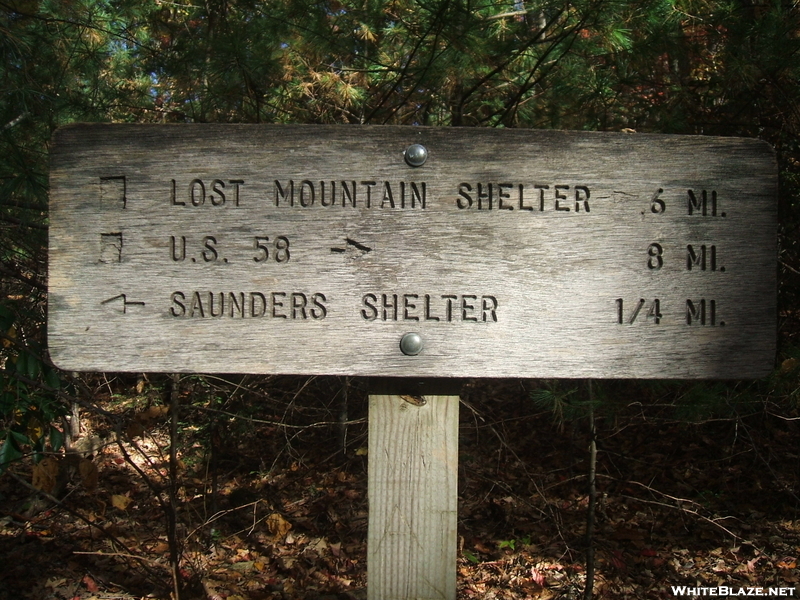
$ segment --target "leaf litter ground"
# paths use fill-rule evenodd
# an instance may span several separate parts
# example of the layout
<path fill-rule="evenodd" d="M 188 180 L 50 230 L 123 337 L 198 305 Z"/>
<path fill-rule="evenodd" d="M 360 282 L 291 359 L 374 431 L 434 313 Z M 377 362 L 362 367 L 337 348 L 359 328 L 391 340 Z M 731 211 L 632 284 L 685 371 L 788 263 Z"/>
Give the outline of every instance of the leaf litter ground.
<path fill-rule="evenodd" d="M 366 392 L 358 382 L 333 378 L 240 378 L 234 382 L 192 376 L 182 381 L 177 534 L 183 545 L 180 575 L 186 586 L 185 598 L 228 599 L 357 599 L 366 598 L 367 477 Z M 598 453 L 595 598 L 674 598 L 671 586 L 795 587 L 799 580 L 800 535 L 797 414 L 776 418 L 762 411 L 743 418 L 710 419 L 693 424 L 671 418 L 671 408 L 658 408 L 665 397 L 648 388 L 643 396 L 598 421 Z M 87 485 L 76 470 L 68 479 L 59 504 L 40 498 L 22 483 L 32 481 L 35 467 L 28 461 L 15 465 L 0 481 L 3 511 L 0 522 L 0 599 L 85 600 L 169 597 L 169 549 L 164 513 L 155 493 L 167 494 L 169 432 L 164 385 L 156 379 L 134 382 L 121 377 L 96 383 L 95 401 L 123 422 L 134 444 L 116 445 L 107 418 L 86 413 L 84 438 L 98 440 L 90 457 L 97 468 L 96 485 Z M 464 386 L 461 409 L 457 572 L 459 598 L 538 599 L 581 598 L 585 583 L 588 436 L 585 418 L 557 423 L 551 411 L 538 410 L 529 395 L 539 382 L 476 381 Z M 605 392 L 620 395 L 632 390 L 611 386 Z"/>

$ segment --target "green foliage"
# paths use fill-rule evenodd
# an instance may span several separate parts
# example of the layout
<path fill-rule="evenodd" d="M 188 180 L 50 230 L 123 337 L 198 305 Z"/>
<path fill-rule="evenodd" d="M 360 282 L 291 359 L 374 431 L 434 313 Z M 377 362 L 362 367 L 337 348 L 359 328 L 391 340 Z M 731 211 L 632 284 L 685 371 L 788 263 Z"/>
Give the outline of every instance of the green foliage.
<path fill-rule="evenodd" d="M 734 417 L 738 412 L 743 413 L 751 412 L 749 405 L 757 399 L 754 395 L 737 392 L 724 383 L 718 382 L 701 382 L 678 388 L 674 402 L 675 406 L 675 418 L 689 422 L 700 422 L 712 418 L 727 418 Z"/>
<path fill-rule="evenodd" d="M 65 404 L 58 399 L 60 380 L 54 368 L 42 360 L 43 350 L 34 339 L 20 339 L 24 330 L 15 313 L 6 306 L 0 304 L 0 331 L 4 332 L 0 349 L 0 361 L 4 365 L 0 375 L 0 417 L 3 426 L 0 432 L 0 474 L 4 471 L 10 463 L 22 457 L 24 450 L 30 450 L 38 463 L 49 444 L 51 451 L 59 451 L 64 442 L 64 434 L 53 423 L 66 413 Z"/>
<path fill-rule="evenodd" d="M 560 426 L 589 416 L 592 408 L 598 407 L 601 403 L 596 396 L 590 399 L 587 389 L 576 382 L 565 380 L 547 380 L 543 388 L 532 391 L 530 396 L 532 401 L 537 408 L 552 412 L 554 421 Z M 595 389 L 599 386 L 595 384 Z"/>
<path fill-rule="evenodd" d="M 497 545 L 499 550 L 508 549 L 512 551 L 516 551 L 518 544 L 522 546 L 528 546 L 531 544 L 531 540 L 530 536 L 524 536 L 523 538 L 517 539 L 502 540 L 498 541 Z"/>
<path fill-rule="evenodd" d="M 746 3 L 712 0 L 638 0 L 626 2 L 531 0 L 289 0 L 267 3 L 254 0 L 210 0 L 206 2 L 143 0 L 2 0 L 0 4 L 0 300 L 6 321 L 1 358 L 3 430 L 24 435 L 28 418 L 46 422 L 61 411 L 54 390 L 58 379 L 44 351 L 49 138 L 56 127 L 75 121 L 375 123 L 652 131 L 680 133 L 758 136 L 770 142 L 778 152 L 782 189 L 780 213 L 782 330 L 796 346 L 796 307 L 800 299 L 800 60 L 800 8 L 788 2 Z M 546 390 L 533 400 L 550 408 L 561 421 L 585 413 L 586 405 L 568 390 Z M 30 445 L 6 432 L 5 457 Z M 686 393 L 686 402 L 710 406 L 704 394 Z M 709 386 L 711 395 L 724 392 Z"/>

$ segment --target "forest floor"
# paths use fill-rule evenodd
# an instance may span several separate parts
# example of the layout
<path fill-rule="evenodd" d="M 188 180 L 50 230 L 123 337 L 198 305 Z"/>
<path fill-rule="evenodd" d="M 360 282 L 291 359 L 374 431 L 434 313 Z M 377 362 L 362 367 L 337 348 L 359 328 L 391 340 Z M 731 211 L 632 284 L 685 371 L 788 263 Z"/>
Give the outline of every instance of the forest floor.
<path fill-rule="evenodd" d="M 226 382 L 214 377 L 190 376 L 181 381 L 175 533 L 182 544 L 180 577 L 185 587 L 184 600 L 366 599 L 367 478 L 366 393 L 363 383 L 339 378 L 239 378 Z M 800 414 L 796 408 L 772 415 L 768 402 L 747 403 L 747 388 L 733 386 L 623 383 L 597 383 L 598 431 L 595 598 L 677 598 L 673 586 L 706 587 L 728 586 L 738 595 L 752 588 L 782 588 L 781 595 L 800 597 L 800 460 L 798 447 Z M 49 486 L 44 468 L 28 460 L 14 465 L 0 479 L 0 599 L 64 600 L 170 598 L 168 521 L 161 501 L 169 506 L 169 378 L 95 377 L 85 385 L 105 414 L 83 410 L 83 454 L 48 466 L 61 485 Z M 582 598 L 586 577 L 588 434 L 585 388 L 579 382 L 477 381 L 464 385 L 460 415 L 457 598 L 539 599 Z M 702 415 L 700 390 L 725 406 Z M 28 487 L 34 481 L 60 497 L 57 504 Z M 115 444 L 114 428 L 132 441 Z"/>

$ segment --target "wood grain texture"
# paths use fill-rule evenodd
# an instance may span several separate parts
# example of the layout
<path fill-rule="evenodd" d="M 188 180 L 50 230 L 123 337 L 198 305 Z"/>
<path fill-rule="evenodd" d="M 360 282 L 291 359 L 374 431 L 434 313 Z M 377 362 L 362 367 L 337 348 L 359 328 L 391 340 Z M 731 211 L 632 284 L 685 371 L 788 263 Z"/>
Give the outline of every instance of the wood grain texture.
<path fill-rule="evenodd" d="M 369 395 L 369 461 L 368 484 L 369 509 L 368 548 L 368 600 L 454 600 L 456 595 L 457 468 L 458 454 L 458 396 L 417 396 L 425 399 L 424 405 L 409 401 L 398 395 Z"/>
<path fill-rule="evenodd" d="M 358 126 L 162 125 L 76 125 L 57 131 L 52 155 L 48 341 L 54 362 L 67 370 L 331 374 L 412 377 L 741 378 L 765 376 L 774 365 L 776 319 L 777 167 L 769 145 L 750 139 L 581 132 Z M 424 166 L 411 168 L 402 155 L 411 143 L 422 143 L 430 153 Z M 424 348 L 416 356 L 403 355 L 398 342 L 408 332 L 420 333 Z"/>

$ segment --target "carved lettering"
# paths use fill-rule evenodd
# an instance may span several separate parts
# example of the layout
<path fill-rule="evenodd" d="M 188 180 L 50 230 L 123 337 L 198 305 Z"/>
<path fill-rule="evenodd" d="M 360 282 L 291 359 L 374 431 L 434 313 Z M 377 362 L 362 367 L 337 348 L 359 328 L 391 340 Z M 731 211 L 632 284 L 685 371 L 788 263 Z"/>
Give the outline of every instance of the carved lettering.
<path fill-rule="evenodd" d="M 254 236 L 253 241 L 253 246 L 257 256 L 253 256 L 253 261 L 257 263 L 265 263 L 269 261 L 273 261 L 279 263 L 285 263 L 289 261 L 291 257 L 290 248 L 290 240 L 285 236 L 277 236 L 271 244 L 269 236 Z"/>
<path fill-rule="evenodd" d="M 366 191 L 366 207 L 371 209 L 372 199 L 371 192 L 372 194 L 372 188 L 378 183 L 374 181 L 362 181 L 361 184 L 365 187 Z M 392 203 L 392 209 L 394 206 Z"/>
<path fill-rule="evenodd" d="M 225 295 L 223 291 L 218 294 L 219 300 L 216 312 L 214 308 L 215 302 L 215 298 L 216 294 L 209 292 L 209 312 L 211 317 L 221 317 L 224 313 L 224 299 Z"/>
<path fill-rule="evenodd" d="M 431 297 L 429 294 L 425 294 L 425 308 L 424 317 L 425 321 L 440 321 L 439 317 L 436 316 L 431 313 Z"/>
<path fill-rule="evenodd" d="M 209 198 L 213 206 L 217 206 L 224 205 L 226 200 L 225 192 L 224 191 L 225 185 L 224 181 L 219 179 L 215 179 L 212 183 L 212 190 L 210 194 L 209 193 Z"/>
<path fill-rule="evenodd" d="M 336 189 L 335 181 L 331 181 L 329 187 L 329 191 L 326 195 L 326 182 L 320 180 L 320 204 L 325 207 L 331 206 L 335 203 L 335 199 Z"/>
<path fill-rule="evenodd" d="M 543 212 L 545 208 L 545 191 L 550 189 L 550 185 L 538 184 L 534 184 L 534 189 L 538 190 L 539 200 L 539 211 Z"/>
<path fill-rule="evenodd" d="M 121 232 L 116 232 L 112 233 L 101 233 L 101 240 L 100 257 L 99 261 L 102 263 L 117 263 L 121 262 L 121 258 L 123 243 L 123 237 Z"/>
<path fill-rule="evenodd" d="M 703 216 L 709 216 L 716 217 L 718 214 L 718 196 L 716 190 L 712 190 L 710 193 L 706 190 L 701 190 L 698 196 L 695 191 L 691 189 L 687 191 L 687 203 L 688 215 L 692 215 L 697 211 Z M 726 217 L 726 212 L 720 212 L 719 217 Z"/>
<path fill-rule="evenodd" d="M 524 188 L 523 184 L 518 184 L 519 198 L 519 209 L 523 210 L 534 211 L 534 206 L 525 205 L 524 200 Z"/>
<path fill-rule="evenodd" d="M 349 201 L 351 207 L 355 208 L 357 200 L 356 183 L 355 181 L 348 182 L 343 180 L 341 183 L 342 190 L 341 199 L 341 203 L 342 207 L 347 206 L 347 201 Z M 348 187 L 348 183 L 350 183 L 350 187 Z M 333 187 L 333 181 L 332 184 Z"/>
<path fill-rule="evenodd" d="M 324 319 L 327 315 L 327 308 L 326 304 L 327 300 L 326 296 L 322 293 L 318 293 L 311 294 L 311 300 L 312 306 L 309 311 L 312 319 L 317 320 Z"/>
<path fill-rule="evenodd" d="M 415 300 L 418 298 L 418 294 L 403 294 L 403 320 L 409 320 L 418 321 L 419 317 L 410 313 L 416 309 L 416 304 L 411 302 L 411 300 Z"/>
<path fill-rule="evenodd" d="M 275 194 L 275 206 L 280 206 L 281 198 L 286 202 L 288 199 L 289 206 L 294 206 L 294 181 L 290 179 L 285 190 L 278 180 L 274 180 Z"/>
<path fill-rule="evenodd" d="M 698 324 L 702 326 L 725 326 L 725 322 L 720 320 L 717 324 L 717 304 L 715 300 L 700 299 L 697 303 L 688 298 L 686 301 L 686 325 Z"/>
<path fill-rule="evenodd" d="M 499 303 L 497 297 L 492 295 L 462 294 L 443 294 L 439 295 L 411 293 L 400 294 L 394 293 L 367 293 L 362 296 L 360 312 L 361 318 L 366 321 L 386 321 L 465 322 L 477 322 L 494 323 L 498 322 L 498 311 Z"/>
<path fill-rule="evenodd" d="M 171 256 L 173 261 L 178 262 L 186 260 L 186 237 L 182 235 L 179 239 L 174 236 L 170 236 L 171 252 Z"/>
<path fill-rule="evenodd" d="M 487 200 L 487 209 L 492 211 L 493 205 L 493 188 L 492 183 L 486 184 L 486 188 L 484 191 L 484 184 L 479 182 L 477 185 L 477 192 L 478 210 L 484 209 L 483 200 Z"/>
<path fill-rule="evenodd" d="M 649 258 L 647 264 L 649 270 L 660 270 L 663 265 L 663 248 L 659 243 L 654 243 L 649 245 L 647 252 Z"/>
<path fill-rule="evenodd" d="M 127 183 L 126 176 L 122 175 L 116 176 L 99 177 L 101 205 L 109 205 L 113 207 L 120 207 L 123 209 L 127 208 Z"/>
<path fill-rule="evenodd" d="M 246 306 L 245 301 L 245 296 L 244 292 L 235 293 L 233 292 L 228 292 L 228 296 L 230 313 L 230 318 L 234 318 L 238 314 L 242 319 L 245 315 L 245 310 Z"/>
<path fill-rule="evenodd" d="M 591 194 L 588 186 L 578 185 L 575 188 L 575 212 L 580 212 L 581 208 L 586 212 L 590 212 L 589 199 Z"/>
<path fill-rule="evenodd" d="M 624 302 L 622 298 L 616 299 L 617 311 L 617 323 L 621 325 L 623 324 L 632 325 L 635 323 L 646 303 L 645 299 L 641 298 L 638 300 L 626 318 L 624 306 Z M 645 311 L 645 321 L 652 319 L 654 324 L 660 324 L 662 317 L 660 299 L 657 298 L 651 301 L 649 308 Z"/>
<path fill-rule="evenodd" d="M 182 187 L 186 184 L 181 184 L 182 191 L 178 193 L 179 185 L 176 179 L 170 179 L 170 206 L 190 206 L 194 207 L 209 206 L 220 207 L 231 203 L 238 208 L 240 204 L 240 197 L 241 187 L 245 182 L 240 179 L 230 179 L 226 180 L 219 178 L 205 180 L 201 178 L 195 178 L 190 181 L 187 187 Z"/>
<path fill-rule="evenodd" d="M 318 321 L 326 318 L 328 313 L 327 298 L 324 293 L 297 291 L 292 292 L 196 291 L 189 292 L 173 291 L 170 297 L 169 315 L 178 318 L 210 318 L 223 319 L 268 318 L 298 321 Z"/>
<path fill-rule="evenodd" d="M 385 182 L 383 193 L 383 197 L 381 203 L 381 208 L 386 208 L 387 206 L 391 208 L 395 208 L 395 204 L 393 194 L 389 182 Z"/>
<path fill-rule="evenodd" d="M 661 188 L 659 188 L 655 193 L 651 199 L 650 209 L 652 213 L 656 214 L 660 214 L 664 213 L 666 209 L 666 205 L 664 200 L 659 197 L 665 191 Z"/>
<path fill-rule="evenodd" d="M 555 195 L 555 210 L 568 212 L 570 210 L 569 206 L 562 206 L 560 203 L 561 200 L 567 200 L 568 196 L 561 190 L 566 190 L 570 187 L 566 185 L 554 185 Z"/>
<path fill-rule="evenodd" d="M 461 295 L 461 309 L 462 321 L 477 321 L 477 317 L 471 315 L 475 307 L 473 303 L 467 300 L 473 301 L 477 300 L 477 296 L 473 295 Z"/>
<path fill-rule="evenodd" d="M 297 318 L 307 319 L 308 315 L 306 309 L 308 303 L 308 299 L 306 295 L 300 292 L 293 292 L 291 295 L 292 319 L 299 319 Z"/>
<path fill-rule="evenodd" d="M 460 183 L 458 187 L 458 197 L 456 201 L 457 207 L 461 209 L 471 208 L 473 203 L 472 196 L 468 193 L 472 191 L 472 186 L 468 183 Z"/>
<path fill-rule="evenodd" d="M 186 312 L 186 307 L 184 303 L 186 296 L 181 292 L 177 291 L 172 293 L 171 298 L 172 302 L 172 306 L 170 308 L 170 314 L 175 317 L 181 317 L 185 316 Z"/>
<path fill-rule="evenodd" d="M 459 298 L 455 295 L 442 295 L 441 298 L 446 301 L 445 315 L 445 319 L 447 322 L 451 322 L 453 313 L 452 306 L 453 308 L 453 302 Z"/>
<path fill-rule="evenodd" d="M 491 321 L 492 322 L 497 322 L 497 314 L 498 302 L 496 297 L 489 295 L 485 295 L 481 297 L 482 315 L 482 321 L 485 322 Z"/>
<path fill-rule="evenodd" d="M 222 256 L 219 246 L 220 241 L 216 235 L 206 235 L 200 240 L 187 240 L 187 236 L 169 236 L 169 255 L 172 262 L 185 262 L 189 257 L 192 263 L 200 262 L 205 263 L 229 263 L 228 258 Z M 289 251 L 289 239 L 283 236 L 278 236 L 270 247 L 265 246 L 271 239 L 267 237 L 256 236 L 253 243 L 257 255 L 252 259 L 256 262 L 263 262 L 268 259 L 277 262 L 287 262 L 290 256 Z"/>
<path fill-rule="evenodd" d="M 250 317 L 261 317 L 265 315 L 267 310 L 267 300 L 265 295 L 259 292 L 251 292 L 249 295 Z"/>
<path fill-rule="evenodd" d="M 382 317 L 384 321 L 389 320 L 396 321 L 398 315 L 397 306 L 397 294 L 381 294 L 382 302 Z"/>
<path fill-rule="evenodd" d="M 233 185 L 234 197 L 234 206 L 239 207 L 240 203 L 240 186 L 244 185 L 244 180 L 236 179 L 232 179 L 234 180 L 229 180 L 229 184 Z"/>
<path fill-rule="evenodd" d="M 193 318 L 196 317 L 205 318 L 205 312 L 200 292 L 194 292 L 192 295 L 192 299 L 190 307 L 188 316 Z"/>
<path fill-rule="evenodd" d="M 426 209 L 427 193 L 427 187 L 426 182 L 418 182 L 410 182 L 411 194 L 411 208 L 416 208 L 418 202 L 421 209 Z"/>
<path fill-rule="evenodd" d="M 359 182 L 353 180 L 327 181 L 313 181 L 305 179 L 300 181 L 273 179 L 274 191 L 272 196 L 275 207 L 290 207 L 311 208 L 315 206 L 351 208 L 414 209 L 425 209 L 427 202 L 427 182 L 387 181 L 364 180 Z M 337 201 L 337 187 L 339 196 Z"/>
<path fill-rule="evenodd" d="M 205 202 L 205 198 L 206 192 L 204 182 L 200 179 L 194 179 L 190 185 L 190 194 L 191 204 L 194 206 L 202 206 Z"/>
<path fill-rule="evenodd" d="M 300 192 L 299 199 L 301 207 L 306 207 L 313 206 L 315 199 L 315 190 L 314 186 L 312 182 L 308 180 L 302 180 L 300 187 Z"/>
<path fill-rule="evenodd" d="M 123 293 L 102 301 L 101 301 L 100 305 L 108 306 L 117 311 L 127 315 L 129 305 L 139 307 L 145 306 L 145 302 L 128 300 L 127 295 Z"/>
<path fill-rule="evenodd" d="M 516 202 L 518 209 L 532 212 L 537 210 L 536 205 L 525 203 L 529 195 L 538 200 L 538 213 L 548 210 L 559 212 L 591 212 L 590 203 L 591 191 L 588 185 L 548 184 L 535 183 L 529 186 L 523 183 L 501 182 L 462 182 L 458 184 L 455 204 L 458 209 L 497 210 L 514 210 L 515 204 L 510 202 L 512 195 L 509 190 L 517 187 Z"/>
<path fill-rule="evenodd" d="M 271 294 L 272 308 L 272 318 L 288 318 L 288 315 L 284 314 L 281 310 L 284 305 L 282 301 L 286 296 L 286 292 L 274 292 Z M 279 297 L 281 300 L 278 300 Z"/>
<path fill-rule="evenodd" d="M 182 200 L 179 201 L 177 198 L 176 188 L 177 188 L 176 180 L 172 178 L 171 183 L 171 195 L 170 193 L 171 201 L 171 205 L 176 206 L 186 206 L 185 202 Z"/>
<path fill-rule="evenodd" d="M 504 189 L 509 189 L 513 188 L 513 184 L 509 183 L 498 183 L 498 209 L 505 210 L 513 210 L 513 205 L 503 203 L 505 199 L 510 199 L 511 195 L 507 192 L 504 192 Z"/>
<path fill-rule="evenodd" d="M 707 270 L 724 272 L 726 267 L 720 266 L 718 270 L 717 257 L 717 250 L 715 245 L 705 246 L 707 245 L 701 245 L 698 252 L 693 245 L 687 245 L 687 270 L 691 270 L 695 267 L 699 267 L 703 271 Z"/>
<path fill-rule="evenodd" d="M 205 236 L 203 241 L 203 245 L 205 249 L 201 252 L 202 257 L 205 262 L 214 262 L 219 258 L 219 254 L 216 248 L 217 240 L 214 236 Z"/>
<path fill-rule="evenodd" d="M 377 299 L 377 295 L 369 293 L 364 295 L 362 298 L 362 303 L 364 308 L 361 309 L 361 315 L 364 320 L 373 321 L 378 317 Z"/>

